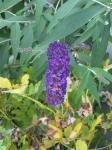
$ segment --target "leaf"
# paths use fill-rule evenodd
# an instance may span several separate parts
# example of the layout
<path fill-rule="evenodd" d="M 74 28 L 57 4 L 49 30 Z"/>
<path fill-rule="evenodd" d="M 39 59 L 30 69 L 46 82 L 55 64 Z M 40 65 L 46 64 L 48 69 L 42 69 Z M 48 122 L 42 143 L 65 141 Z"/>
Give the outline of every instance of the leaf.
<path fill-rule="evenodd" d="M 73 127 L 69 126 L 64 129 L 64 133 L 65 137 L 69 138 L 67 137 L 69 137 L 72 130 L 72 128 Z"/>
<path fill-rule="evenodd" d="M 23 24 L 27 22 L 30 23 L 32 22 L 25 17 L 21 16 L 12 16 L 14 17 L 10 17 L 7 19 L 1 19 L 0 17 L 0 29 L 1 29 L 6 26 L 9 26 L 14 23 L 22 23 Z"/>
<path fill-rule="evenodd" d="M 76 143 L 76 150 L 88 150 L 86 142 L 82 140 L 77 140 Z"/>
<path fill-rule="evenodd" d="M 92 73 L 93 73 L 98 77 L 103 77 L 111 82 L 112 82 L 112 75 L 108 72 L 104 70 L 101 68 L 94 67 L 91 69 Z"/>
<path fill-rule="evenodd" d="M 48 133 L 47 134 L 51 136 L 52 136 L 52 138 L 56 140 L 60 140 L 62 137 L 62 131 L 57 127 L 56 126 L 49 123 L 48 124 Z"/>
<path fill-rule="evenodd" d="M 90 92 L 95 98 L 99 105 L 100 105 L 99 92 L 98 94 L 97 86 L 91 74 L 90 75 L 88 81 L 88 88 Z"/>
<path fill-rule="evenodd" d="M 75 138 L 79 135 L 83 124 L 81 123 L 83 122 L 80 122 L 76 123 L 76 124 L 70 134 L 69 137 L 71 140 L 75 140 L 73 139 Z"/>
<path fill-rule="evenodd" d="M 26 75 L 22 76 L 21 80 L 21 84 L 24 85 L 28 85 L 29 81 L 29 75 L 28 74 L 24 74 Z"/>
<path fill-rule="evenodd" d="M 7 65 L 9 54 L 9 44 L 7 43 L 5 44 L 0 46 L 0 73 L 2 73 L 4 69 L 5 65 L 6 63 Z"/>
<path fill-rule="evenodd" d="M 66 2 L 58 9 L 53 17 L 53 18 L 50 23 L 48 27 L 47 32 L 51 32 L 49 31 L 58 23 L 60 19 L 64 18 L 65 16 L 69 14 L 69 13 L 79 1 L 80 0 L 74 0 L 76 1 L 72 0 L 69 0 Z"/>
<path fill-rule="evenodd" d="M 32 46 L 33 38 L 33 34 L 32 25 L 31 24 L 27 24 L 29 25 L 25 26 L 22 32 L 23 32 L 23 38 L 21 42 L 21 48 L 28 48 Z"/>
<path fill-rule="evenodd" d="M 5 89 L 3 88 L 10 89 L 12 88 L 11 83 L 7 78 L 0 77 L 0 88 Z"/>
<path fill-rule="evenodd" d="M 83 122 L 78 122 L 75 126 L 73 130 L 75 131 L 76 135 L 79 135 L 80 132 L 83 124 L 81 123 Z"/>
<path fill-rule="evenodd" d="M 26 89 L 28 85 L 29 81 L 29 76 L 30 75 L 26 74 L 21 78 L 21 84 L 13 84 L 11 88 L 9 89 L 11 90 L 3 91 L 3 93 L 7 93 L 20 94 L 24 93 L 24 92 Z M 6 83 L 5 82 L 5 84 L 6 84 Z M 12 89 L 12 87 L 13 87 L 13 88 Z"/>
<path fill-rule="evenodd" d="M 42 145 L 38 148 L 41 150 L 46 150 L 46 146 Z"/>
<path fill-rule="evenodd" d="M 13 24 L 11 26 L 11 41 L 13 52 L 14 57 L 14 61 L 15 61 L 17 56 L 20 42 L 21 34 L 20 25 L 17 23 Z"/>
<path fill-rule="evenodd" d="M 32 25 L 30 24 L 26 26 L 25 25 L 23 32 L 23 38 L 21 42 L 20 48 L 23 49 L 25 49 L 25 52 L 24 50 L 22 54 L 21 52 L 20 62 L 21 64 L 25 63 L 25 61 L 29 58 L 29 54 L 33 52 L 31 51 L 32 49 L 33 37 L 33 32 Z M 31 50 L 29 51 L 30 48 Z"/>
<path fill-rule="evenodd" d="M 50 34 L 47 34 L 44 40 L 41 44 L 45 44 L 55 40 L 57 40 L 61 39 L 74 32 L 78 29 L 80 28 L 88 22 L 89 20 L 103 12 L 105 9 L 98 5 L 96 6 L 92 6 L 86 9 L 81 10 L 81 11 L 76 13 L 64 18 L 65 19 L 60 20 L 60 22 L 48 33 Z"/>
<path fill-rule="evenodd" d="M 90 131 L 93 131 L 96 127 L 96 126 L 100 124 L 102 120 L 102 115 L 100 115 L 96 118 L 97 119 L 93 121 Z"/>
<path fill-rule="evenodd" d="M 47 63 L 47 55 L 45 52 L 44 54 L 39 57 L 40 58 L 35 59 L 34 63 L 33 61 L 32 70 L 32 79 L 36 79 L 37 78 L 39 80 L 42 78 L 43 74 L 45 71 Z M 38 72 L 36 71 L 39 70 Z"/>
<path fill-rule="evenodd" d="M 29 76 L 30 75 L 26 74 L 22 76 L 21 80 L 21 84 L 17 84 L 13 85 L 13 88 L 15 88 L 7 92 L 11 93 L 15 93 L 19 94 L 24 93 L 24 92 L 26 89 L 28 85 L 29 81 Z"/>
<path fill-rule="evenodd" d="M 46 22 L 45 18 L 41 17 L 41 18 L 38 24 L 38 28 L 37 29 L 37 24 L 35 24 L 34 29 L 34 39 L 35 41 L 40 40 L 41 36 L 43 36 L 43 34 L 42 34 L 44 29 L 45 29 Z"/>
<path fill-rule="evenodd" d="M 45 0 L 36 0 L 36 11 L 35 18 L 36 16 L 37 26 L 40 21 L 40 19 L 42 15 L 43 8 L 45 4 Z"/>
<path fill-rule="evenodd" d="M 106 25 L 103 29 L 102 33 L 101 34 L 101 38 L 100 36 L 101 40 L 101 41 L 96 42 L 98 41 L 96 41 L 93 47 L 91 58 L 91 66 L 96 67 L 98 67 L 102 65 L 103 59 L 105 55 L 108 43 L 109 37 L 109 24 L 107 27 Z M 100 29 L 100 26 L 99 27 Z"/>
<path fill-rule="evenodd" d="M 17 1 L 13 0 L 7 0 L 9 1 L 5 0 L 0 6 L 0 13 L 4 12 L 5 10 L 9 9 L 20 2 L 22 0 L 15 0 Z"/>
<path fill-rule="evenodd" d="M 0 140 L 0 150 L 7 150 L 7 148 L 5 144 L 4 145 L 3 140 Z"/>
<path fill-rule="evenodd" d="M 74 101 L 72 105 L 74 107 L 78 105 L 79 105 L 80 102 L 80 98 L 84 90 L 87 88 L 88 84 L 88 80 L 90 73 L 91 72 L 87 70 L 83 75 L 81 80 L 80 83 L 80 84 L 76 92 L 74 90 L 73 98 L 74 96 Z"/>
<path fill-rule="evenodd" d="M 43 138 L 43 143 L 46 148 L 46 149 L 50 148 L 56 144 L 57 142 L 58 144 L 58 141 L 51 139 L 51 140 L 47 138 Z"/>
<path fill-rule="evenodd" d="M 78 44 L 85 42 L 88 38 L 90 38 L 93 32 L 94 32 L 94 28 L 90 28 L 90 29 L 85 30 L 75 42 L 73 45 L 74 47 Z"/>

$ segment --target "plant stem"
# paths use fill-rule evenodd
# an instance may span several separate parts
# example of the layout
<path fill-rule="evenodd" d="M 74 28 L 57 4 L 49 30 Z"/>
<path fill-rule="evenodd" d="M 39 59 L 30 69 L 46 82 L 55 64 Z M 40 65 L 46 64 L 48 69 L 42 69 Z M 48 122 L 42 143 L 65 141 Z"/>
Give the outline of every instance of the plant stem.
<path fill-rule="evenodd" d="M 55 111 L 48 107 L 44 105 L 38 101 L 26 95 L 21 94 L 23 95 L 19 94 L 16 94 L 20 96 L 21 96 L 30 100 L 39 106 L 40 108 L 45 109 L 53 113 L 54 115 L 55 113 Z"/>
<path fill-rule="evenodd" d="M 95 149 L 89 149 L 92 150 L 104 150 L 106 148 L 110 148 L 108 147 L 112 146 L 112 144 L 111 144 L 107 145 L 107 146 Z"/>
<path fill-rule="evenodd" d="M 97 0 L 92 0 L 93 2 L 97 2 L 96 3 L 101 5 L 102 6 L 106 7 L 107 9 L 111 9 L 112 11 L 112 7 L 109 6 Z"/>
<path fill-rule="evenodd" d="M 54 14 L 55 13 L 56 13 L 58 7 L 61 0 L 58 0 L 55 10 Z"/>

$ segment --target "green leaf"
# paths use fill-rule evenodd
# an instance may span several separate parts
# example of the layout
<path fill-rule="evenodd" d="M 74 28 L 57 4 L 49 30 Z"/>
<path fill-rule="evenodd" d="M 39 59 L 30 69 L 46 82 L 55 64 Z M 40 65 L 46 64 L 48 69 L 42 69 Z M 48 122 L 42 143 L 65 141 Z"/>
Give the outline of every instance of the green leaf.
<path fill-rule="evenodd" d="M 33 34 L 32 25 L 31 24 L 27 24 L 29 25 L 25 26 L 22 32 L 23 32 L 23 39 L 21 41 L 21 48 L 27 48 L 32 46 L 33 38 Z"/>
<path fill-rule="evenodd" d="M 20 23 L 24 24 L 27 23 L 31 23 L 30 19 L 29 21 L 28 18 L 21 16 L 14 16 L 12 17 L 11 17 L 7 19 L 0 19 L 0 29 L 1 29 L 6 26 L 9 26 L 13 23 Z"/>
<path fill-rule="evenodd" d="M 0 6 L 0 13 L 1 13 L 7 10 L 8 9 L 9 9 L 20 2 L 22 0 L 4 0 L 4 1 Z"/>
<path fill-rule="evenodd" d="M 94 67 L 98 67 L 102 65 L 103 59 L 105 55 L 108 43 L 109 37 L 109 25 L 107 26 L 105 26 L 101 34 L 101 42 L 99 39 L 98 43 L 97 41 L 93 47 L 91 58 L 91 65 Z M 100 29 L 100 26 L 99 27 Z"/>
<path fill-rule="evenodd" d="M 80 102 L 80 98 L 84 90 L 87 88 L 88 84 L 88 79 L 90 75 L 90 71 L 86 70 L 82 76 L 82 78 L 79 85 L 78 89 L 75 91 L 74 92 L 72 98 L 73 96 L 74 101 L 72 102 L 72 106 L 75 107 L 79 106 Z"/>
<path fill-rule="evenodd" d="M 20 42 L 21 34 L 20 25 L 17 23 L 13 24 L 11 26 L 11 41 L 14 58 L 14 62 L 15 61 L 17 56 Z"/>
<path fill-rule="evenodd" d="M 76 63 L 74 58 L 72 54 L 70 53 L 69 52 L 70 60 L 70 65 L 71 71 L 74 76 L 76 76 L 81 79 L 83 78 L 82 74 L 88 70 L 87 67 L 86 67 L 83 65 L 79 65 Z"/>
<path fill-rule="evenodd" d="M 21 64 L 25 63 L 25 61 L 29 58 L 29 54 L 33 53 L 32 52 L 31 48 L 32 50 L 33 37 L 33 33 L 32 26 L 33 25 L 29 24 L 28 25 L 24 27 L 23 32 L 23 39 L 22 39 L 20 48 L 23 49 L 24 49 L 26 50 L 22 53 L 21 54 L 20 62 Z"/>
<path fill-rule="evenodd" d="M 112 75 L 108 72 L 102 69 L 103 68 L 98 68 L 94 67 L 90 70 L 98 77 L 103 77 L 111 82 L 112 82 Z"/>
<path fill-rule="evenodd" d="M 33 65 L 32 68 L 33 66 L 32 71 L 32 78 L 34 79 L 38 78 L 39 81 L 42 77 L 43 75 L 43 74 L 45 71 L 46 66 L 47 62 L 47 55 L 45 52 L 45 54 L 40 56 L 39 58 L 35 59 L 34 63 L 33 61 Z"/>
<path fill-rule="evenodd" d="M 4 65 L 7 64 L 9 55 L 9 44 L 6 43 L 6 44 L 0 46 L 0 74 L 4 69 Z"/>
<path fill-rule="evenodd" d="M 73 45 L 76 46 L 76 45 L 84 42 L 89 38 L 90 38 L 93 32 L 94 32 L 94 28 L 90 28 L 90 29 L 85 30 L 75 42 Z"/>
<path fill-rule="evenodd" d="M 84 90 L 85 89 L 86 89 L 88 83 L 88 79 L 90 75 L 90 71 L 86 71 L 83 75 L 82 79 L 81 79 L 79 87 L 77 92 L 75 96 L 75 100 L 78 100 L 79 99 L 81 95 Z"/>
<path fill-rule="evenodd" d="M 40 19 L 42 15 L 43 9 L 45 2 L 45 0 L 36 0 L 36 14 L 35 15 L 37 24 L 37 26 L 40 21 Z"/>
<path fill-rule="evenodd" d="M 0 140 L 0 150 L 7 150 L 7 149 L 6 145 L 3 144 L 3 140 Z"/>
<path fill-rule="evenodd" d="M 76 13 L 64 18 L 65 19 L 60 20 L 60 22 L 50 31 L 51 32 L 47 34 L 43 42 L 41 43 L 43 44 L 48 43 L 52 41 L 61 39 L 74 32 L 78 29 L 80 28 L 88 22 L 89 20 L 103 12 L 105 9 L 98 5 L 99 6 L 92 6 L 86 9 L 81 10 L 81 11 Z"/>
<path fill-rule="evenodd" d="M 74 0 L 76 1 L 72 0 L 69 0 L 63 4 L 56 12 L 48 27 L 47 32 L 49 32 L 59 21 L 61 19 L 68 15 L 69 13 L 79 1 L 80 0 Z"/>
<path fill-rule="evenodd" d="M 34 38 L 35 41 L 39 40 L 42 35 L 43 37 L 43 34 L 42 34 L 46 24 L 46 21 L 42 16 L 38 24 L 38 28 L 36 23 L 36 26 L 35 24 L 34 31 L 34 37 L 35 39 Z"/>
<path fill-rule="evenodd" d="M 8 38 L 2 38 L 1 36 L 0 40 L 0 44 L 2 44 L 10 41 L 10 39 Z"/>
<path fill-rule="evenodd" d="M 76 143 L 76 150 L 88 150 L 88 148 L 86 142 L 82 140 L 77 140 Z"/>
<path fill-rule="evenodd" d="M 89 79 L 88 84 L 88 88 L 90 92 L 94 97 L 100 106 L 99 92 L 98 94 L 97 86 L 91 74 L 90 74 L 89 78 L 88 81 Z"/>

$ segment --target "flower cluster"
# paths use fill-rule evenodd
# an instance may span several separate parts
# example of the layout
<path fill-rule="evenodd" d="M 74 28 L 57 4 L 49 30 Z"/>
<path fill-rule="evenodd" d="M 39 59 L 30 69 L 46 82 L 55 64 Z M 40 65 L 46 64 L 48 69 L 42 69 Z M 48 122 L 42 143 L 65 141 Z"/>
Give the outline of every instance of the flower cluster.
<path fill-rule="evenodd" d="M 68 49 L 67 45 L 63 44 L 59 42 L 54 42 L 50 44 L 48 50 L 48 64 L 46 72 L 46 97 L 47 103 L 54 105 L 56 105 L 60 104 L 64 102 L 64 95 L 66 94 L 67 78 L 69 70 L 69 60 Z"/>

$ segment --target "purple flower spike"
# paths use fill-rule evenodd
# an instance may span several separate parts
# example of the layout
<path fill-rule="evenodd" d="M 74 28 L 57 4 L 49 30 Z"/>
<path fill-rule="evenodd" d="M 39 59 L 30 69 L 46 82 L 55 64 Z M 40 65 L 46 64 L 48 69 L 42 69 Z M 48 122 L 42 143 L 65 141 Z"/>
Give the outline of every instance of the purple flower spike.
<path fill-rule="evenodd" d="M 69 60 L 68 49 L 67 45 L 63 44 L 59 42 L 54 42 L 50 44 L 48 50 L 48 64 L 46 72 L 46 97 L 47 103 L 54 105 L 56 105 L 60 104 L 64 102 L 64 95 L 66 94 L 67 78 L 69 70 Z"/>

